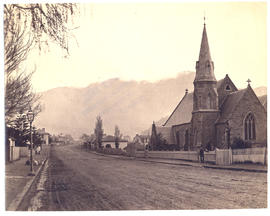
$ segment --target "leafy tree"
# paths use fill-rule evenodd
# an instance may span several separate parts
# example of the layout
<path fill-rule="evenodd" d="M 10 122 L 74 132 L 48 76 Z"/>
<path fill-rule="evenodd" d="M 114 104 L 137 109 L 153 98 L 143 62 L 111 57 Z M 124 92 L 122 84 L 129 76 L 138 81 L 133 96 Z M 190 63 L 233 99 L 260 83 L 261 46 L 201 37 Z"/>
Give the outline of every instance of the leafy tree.
<path fill-rule="evenodd" d="M 119 142 L 121 138 L 120 131 L 119 127 L 116 125 L 115 128 L 114 137 L 115 135 L 115 148 L 118 149 L 119 147 Z"/>
<path fill-rule="evenodd" d="M 38 146 L 42 146 L 42 142 L 43 142 L 41 135 L 37 132 L 37 128 L 35 127 L 33 127 L 32 130 L 32 134 L 33 148 L 36 148 Z"/>
<path fill-rule="evenodd" d="M 14 131 L 13 137 L 14 137 L 16 141 L 16 145 L 19 146 L 26 146 L 28 141 L 30 141 L 30 130 L 29 123 L 26 116 L 22 113 L 20 113 L 16 118 L 16 119 L 13 125 Z"/>
<path fill-rule="evenodd" d="M 97 115 L 95 128 L 94 132 L 96 140 L 96 149 L 97 147 L 100 148 L 102 147 L 102 140 L 104 131 L 103 130 L 102 120 L 100 116 L 98 116 Z"/>
<path fill-rule="evenodd" d="M 33 92 L 31 84 L 31 78 L 33 73 L 26 73 L 26 71 L 22 69 L 22 63 L 26 60 L 31 49 L 37 46 L 40 50 L 51 41 L 56 43 L 68 53 L 68 36 L 69 30 L 68 26 L 70 18 L 71 18 L 76 10 L 76 5 L 71 3 L 67 4 L 8 4 L 4 5 L 4 46 L 5 80 L 5 118 L 6 124 L 11 124 L 19 111 L 24 112 L 29 109 L 29 106 L 32 106 L 35 113 L 40 112 L 41 108 L 38 102 L 39 96 Z"/>
<path fill-rule="evenodd" d="M 154 150 L 154 146 L 156 145 L 157 141 L 157 135 L 155 123 L 153 121 L 152 127 L 152 131 L 150 141 L 149 150 Z"/>
<path fill-rule="evenodd" d="M 170 148 L 168 146 L 166 139 L 164 139 L 161 133 L 158 133 L 156 138 L 156 142 L 154 146 L 154 150 L 170 150 Z"/>
<path fill-rule="evenodd" d="M 82 137 L 81 135 L 80 139 L 82 142 L 84 147 L 87 147 L 89 145 L 90 141 L 90 136 L 84 133 L 83 135 L 82 133 Z"/>

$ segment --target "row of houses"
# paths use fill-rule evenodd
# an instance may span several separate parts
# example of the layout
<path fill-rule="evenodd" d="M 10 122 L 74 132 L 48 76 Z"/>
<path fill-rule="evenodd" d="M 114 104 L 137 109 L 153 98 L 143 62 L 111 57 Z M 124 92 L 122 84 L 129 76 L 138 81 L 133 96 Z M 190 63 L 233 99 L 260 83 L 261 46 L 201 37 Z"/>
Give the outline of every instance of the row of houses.
<path fill-rule="evenodd" d="M 30 142 L 28 141 L 27 140 L 26 144 L 22 144 L 21 141 L 20 137 L 14 136 L 11 134 L 16 134 L 9 131 L 8 130 L 12 130 L 12 128 L 7 128 L 6 135 L 6 162 L 11 162 L 20 159 L 21 157 L 25 157 L 28 156 L 30 147 Z M 51 135 L 51 134 L 47 132 L 45 128 L 41 128 L 34 131 L 33 136 L 39 137 L 39 141 L 34 141 L 37 140 L 33 138 L 33 143 L 34 147 L 40 145 L 48 145 L 53 144 L 57 145 L 64 144 L 69 144 L 73 142 L 73 139 L 71 135 L 62 134 L 56 135 Z"/>
<path fill-rule="evenodd" d="M 148 135 L 142 135 L 136 134 L 136 135 L 133 139 L 133 140 L 128 136 L 124 136 L 118 139 L 118 148 L 123 150 L 127 147 L 128 143 L 134 143 L 138 146 L 144 149 L 148 145 L 150 140 L 150 136 Z M 117 148 L 116 145 L 116 140 L 115 136 L 111 135 L 104 135 L 102 139 L 102 145 L 101 143 L 102 148 Z M 88 141 L 90 145 L 89 146 L 91 149 L 95 148 L 95 137 L 91 135 Z"/>

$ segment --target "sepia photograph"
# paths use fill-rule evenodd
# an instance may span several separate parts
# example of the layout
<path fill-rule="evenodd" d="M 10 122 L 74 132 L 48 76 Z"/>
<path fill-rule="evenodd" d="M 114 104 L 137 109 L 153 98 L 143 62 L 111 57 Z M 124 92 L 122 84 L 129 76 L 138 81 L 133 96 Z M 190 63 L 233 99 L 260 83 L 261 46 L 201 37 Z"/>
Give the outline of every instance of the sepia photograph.
<path fill-rule="evenodd" d="M 97 211 L 117 215 L 127 211 L 146 215 L 155 213 L 164 215 L 169 213 L 160 210 L 176 210 L 175 215 L 188 212 L 193 215 L 199 215 L 203 209 L 205 214 L 222 214 L 225 209 L 241 215 L 249 210 L 265 215 L 268 211 L 267 175 L 268 171 L 267 120 L 267 1 L 173 1 L 169 2 L 163 1 L 49 1 L 3 1 L 1 15 L 2 71 L 1 75 L 2 99 L 1 140 L 4 144 L 1 173 L 3 185 L 2 201 L 3 213 L 24 212 L 54 213 L 60 211 L 71 212 L 86 211 L 91 215 Z"/>

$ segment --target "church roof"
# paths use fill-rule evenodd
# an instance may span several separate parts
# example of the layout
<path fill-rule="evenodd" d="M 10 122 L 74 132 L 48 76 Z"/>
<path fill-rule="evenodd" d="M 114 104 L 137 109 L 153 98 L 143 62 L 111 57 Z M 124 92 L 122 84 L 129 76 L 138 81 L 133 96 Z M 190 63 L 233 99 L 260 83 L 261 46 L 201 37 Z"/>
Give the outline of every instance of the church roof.
<path fill-rule="evenodd" d="M 178 104 L 172 113 L 164 124 L 164 126 L 170 126 L 182 124 L 190 122 L 192 117 L 193 103 L 193 92 L 189 92 L 191 93 L 186 94 Z M 225 78 L 220 80 L 217 83 L 217 88 L 219 88 L 222 84 L 223 83 Z"/>
<path fill-rule="evenodd" d="M 173 137 L 172 129 L 169 125 L 169 127 L 161 126 L 156 126 L 156 130 L 157 134 L 161 133 L 162 137 L 169 143 L 167 144 L 173 144 L 175 143 Z"/>
<path fill-rule="evenodd" d="M 225 78 L 222 79 L 217 81 L 217 89 L 219 89 L 222 85 L 225 79 Z"/>
<path fill-rule="evenodd" d="M 229 119 L 231 114 L 232 113 L 234 109 L 242 98 L 247 90 L 248 89 L 243 89 L 230 93 L 232 94 L 227 95 L 227 96 L 223 104 L 222 105 L 221 110 L 221 114 L 218 120 L 217 119 L 217 123 L 222 123 Z"/>
<path fill-rule="evenodd" d="M 193 103 L 193 92 L 185 94 L 185 95 L 179 103 L 175 109 L 169 117 L 165 123 L 164 126 L 170 127 L 174 125 L 177 125 L 190 122 L 192 117 Z"/>

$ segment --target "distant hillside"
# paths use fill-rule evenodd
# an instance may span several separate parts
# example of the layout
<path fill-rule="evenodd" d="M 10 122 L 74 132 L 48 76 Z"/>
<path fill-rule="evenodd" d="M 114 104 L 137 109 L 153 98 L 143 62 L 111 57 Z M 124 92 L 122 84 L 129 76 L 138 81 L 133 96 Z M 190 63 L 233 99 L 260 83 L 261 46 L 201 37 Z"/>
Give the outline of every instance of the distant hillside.
<path fill-rule="evenodd" d="M 184 95 L 186 89 L 193 91 L 194 72 L 181 73 L 175 78 L 167 79 L 152 83 L 150 82 L 122 81 L 118 79 L 112 79 L 99 83 L 92 84 L 85 88 L 73 88 L 65 87 L 52 89 L 42 93 L 42 100 L 43 110 L 33 123 L 38 127 L 45 127 L 47 131 L 53 134 L 64 133 L 68 133 L 77 138 L 83 133 L 93 133 L 97 114 L 101 116 L 103 120 L 104 132 L 107 134 L 113 134 L 115 125 L 119 126 L 120 130 L 123 135 L 130 135 L 132 138 L 136 133 L 140 133 L 144 130 L 146 134 L 150 132 L 146 129 L 151 127 L 152 122 L 155 121 L 157 125 L 162 125 L 174 109 Z M 266 87 L 261 87 L 254 90 L 258 96 L 262 96 L 266 94 Z M 263 96 L 263 103 L 266 104 L 266 96 Z"/>
<path fill-rule="evenodd" d="M 254 91 L 258 97 L 265 95 L 267 95 L 267 87 L 263 86 L 261 87 L 255 88 Z"/>
<path fill-rule="evenodd" d="M 92 84 L 85 88 L 73 88 L 65 87 L 52 89 L 42 93 L 42 98 L 43 110 L 34 122 L 37 127 L 45 127 L 47 131 L 53 134 L 60 133 L 68 133 L 75 137 L 79 137 L 83 133 L 93 133 L 97 114 L 101 116 L 103 120 L 104 132 L 107 134 L 113 134 L 115 125 L 119 126 L 120 130 L 123 135 L 129 135 L 133 137 L 136 133 L 140 133 L 151 125 L 153 121 L 169 115 L 183 96 L 186 88 L 193 92 L 193 88 L 194 72 L 180 73 L 176 78 L 167 79 L 152 83 L 144 81 L 140 82 L 132 81 L 122 81 L 118 79 L 112 79 L 99 83 Z"/>
<path fill-rule="evenodd" d="M 266 110 L 267 110 L 267 87 L 257 87 L 259 88 L 255 88 L 254 91 L 258 97 L 260 101 Z"/>

